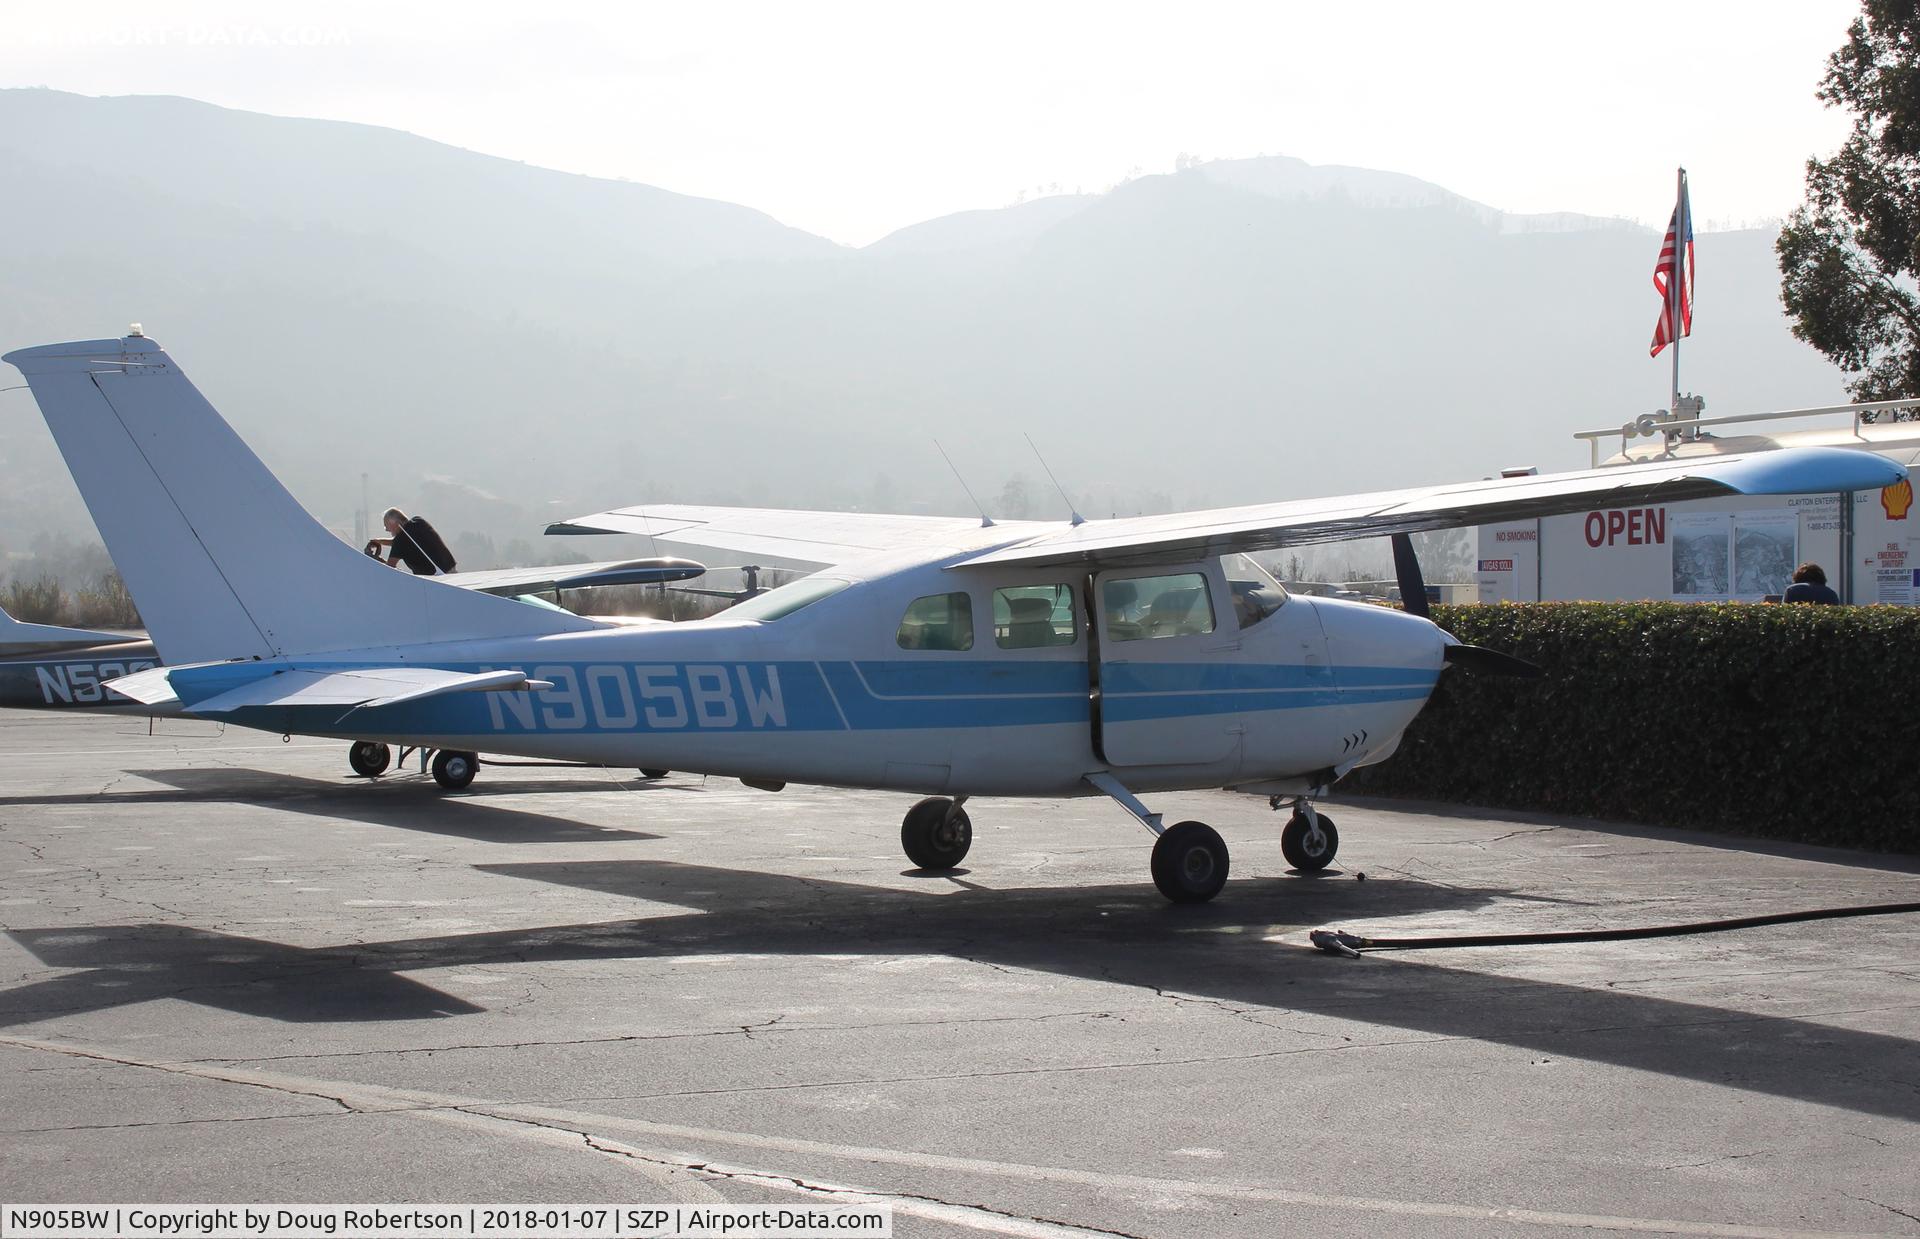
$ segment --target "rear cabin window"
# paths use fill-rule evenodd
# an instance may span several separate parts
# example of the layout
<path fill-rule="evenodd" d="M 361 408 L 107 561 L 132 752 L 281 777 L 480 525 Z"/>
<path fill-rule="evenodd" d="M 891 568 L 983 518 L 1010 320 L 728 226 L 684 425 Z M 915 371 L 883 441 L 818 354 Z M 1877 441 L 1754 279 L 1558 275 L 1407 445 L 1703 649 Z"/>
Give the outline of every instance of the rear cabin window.
<path fill-rule="evenodd" d="M 901 649 L 914 650 L 964 651 L 973 648 L 973 623 L 970 594 L 963 592 L 922 596 L 909 605 L 897 633 L 897 643 Z"/>
<path fill-rule="evenodd" d="M 1102 584 L 1102 605 L 1108 639 L 1118 642 L 1204 634 L 1214 631 L 1215 621 L 1206 579 L 1200 572 L 1107 581 Z"/>
<path fill-rule="evenodd" d="M 1011 587 L 996 589 L 993 595 L 994 632 L 996 645 L 1003 649 L 1022 649 L 1073 645 L 1077 633 L 1073 591 L 1069 585 L 1062 583 Z"/>

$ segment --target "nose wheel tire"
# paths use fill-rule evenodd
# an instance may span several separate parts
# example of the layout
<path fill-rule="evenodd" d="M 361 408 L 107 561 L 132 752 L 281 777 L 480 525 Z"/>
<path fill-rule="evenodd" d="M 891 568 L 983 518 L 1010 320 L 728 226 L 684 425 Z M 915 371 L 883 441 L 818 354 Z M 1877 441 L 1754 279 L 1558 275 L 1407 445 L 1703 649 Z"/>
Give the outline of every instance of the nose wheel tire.
<path fill-rule="evenodd" d="M 479 762 L 476 753 L 441 750 L 432 760 L 431 771 L 436 782 L 444 789 L 454 791 L 464 789 L 472 783 L 478 770 Z"/>
<path fill-rule="evenodd" d="M 647 768 L 643 768 L 639 771 L 644 778 L 650 780 L 659 780 L 667 777 L 671 772 L 665 769 Z"/>
<path fill-rule="evenodd" d="M 901 829 L 902 847 L 910 861 L 921 870 L 941 871 L 953 869 L 964 859 L 971 845 L 971 823 L 964 809 L 955 806 L 952 800 L 944 797 L 931 797 L 918 802 L 905 814 Z"/>
<path fill-rule="evenodd" d="M 1152 850 L 1151 871 L 1155 884 L 1165 897 L 1176 903 L 1198 903 L 1210 900 L 1222 889 L 1228 877 L 1229 855 L 1225 841 L 1210 827 L 1198 821 L 1186 821 L 1169 828 L 1158 837 Z"/>
<path fill-rule="evenodd" d="M 1338 850 L 1339 836 L 1332 820 L 1324 814 L 1315 813 L 1319 829 L 1317 835 L 1311 829 L 1306 818 L 1298 813 L 1292 816 L 1282 831 L 1281 846 L 1284 858 L 1293 869 L 1305 872 L 1317 871 L 1326 867 L 1334 858 Z"/>
<path fill-rule="evenodd" d="M 375 742 L 354 742 L 349 749 L 349 765 L 355 773 L 366 778 L 376 778 L 390 767 L 392 754 L 388 744 Z"/>

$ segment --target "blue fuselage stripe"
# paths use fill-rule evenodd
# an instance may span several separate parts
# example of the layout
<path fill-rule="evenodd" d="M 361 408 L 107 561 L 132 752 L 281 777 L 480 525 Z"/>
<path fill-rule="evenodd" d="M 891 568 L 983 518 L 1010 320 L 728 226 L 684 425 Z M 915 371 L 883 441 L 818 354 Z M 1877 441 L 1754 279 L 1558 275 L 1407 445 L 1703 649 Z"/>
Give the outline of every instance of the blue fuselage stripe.
<path fill-rule="evenodd" d="M 351 713 L 346 705 L 252 707 L 229 716 L 238 723 L 277 727 L 291 719 L 308 728 L 343 726 L 370 734 L 462 734 L 878 731 L 1060 725 L 1087 726 L 1090 718 L 1088 670 L 1081 660 L 986 659 L 935 655 L 926 659 L 873 661 L 807 661 L 632 664 L 532 663 L 518 669 L 555 687 L 530 693 L 467 692 Z M 1102 716 L 1108 722 L 1121 723 L 1420 700 L 1430 693 L 1439 672 L 1421 668 L 1119 663 L 1103 667 Z M 267 663 L 177 669 L 171 683 L 188 707 L 271 673 Z M 445 665 L 445 669 L 464 672 L 501 669 L 498 664 Z M 300 664 L 307 671 L 346 671 L 351 665 Z"/>

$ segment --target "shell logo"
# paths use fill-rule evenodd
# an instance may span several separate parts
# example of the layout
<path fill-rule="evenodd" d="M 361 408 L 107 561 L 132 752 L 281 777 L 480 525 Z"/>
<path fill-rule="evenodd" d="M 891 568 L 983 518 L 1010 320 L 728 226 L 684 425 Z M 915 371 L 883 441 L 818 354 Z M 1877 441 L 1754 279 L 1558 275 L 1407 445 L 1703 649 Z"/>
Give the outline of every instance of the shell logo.
<path fill-rule="evenodd" d="M 1883 488 L 1881 492 L 1881 503 L 1888 520 L 1906 520 L 1914 499 L 1914 492 L 1911 479 L 1903 479 L 1898 482 Z"/>

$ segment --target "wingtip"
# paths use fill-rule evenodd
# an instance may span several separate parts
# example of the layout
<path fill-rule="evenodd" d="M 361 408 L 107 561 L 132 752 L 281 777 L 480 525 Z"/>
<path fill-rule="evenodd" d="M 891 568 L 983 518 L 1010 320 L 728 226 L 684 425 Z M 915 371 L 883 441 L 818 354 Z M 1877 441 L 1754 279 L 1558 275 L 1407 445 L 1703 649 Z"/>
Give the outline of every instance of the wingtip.
<path fill-rule="evenodd" d="M 157 343 L 142 334 L 117 338 L 59 342 L 18 348 L 0 355 L 0 361 L 28 373 L 28 363 L 93 358 L 105 353 L 132 354 L 149 354 L 163 351 Z"/>
<path fill-rule="evenodd" d="M 1877 490 L 1896 483 L 1908 476 L 1905 467 L 1872 451 L 1846 447 L 1822 446 L 1793 448 L 1755 454 L 1728 464 L 1717 472 L 1719 479 L 1736 493 L 1752 495 L 1806 494 Z"/>

